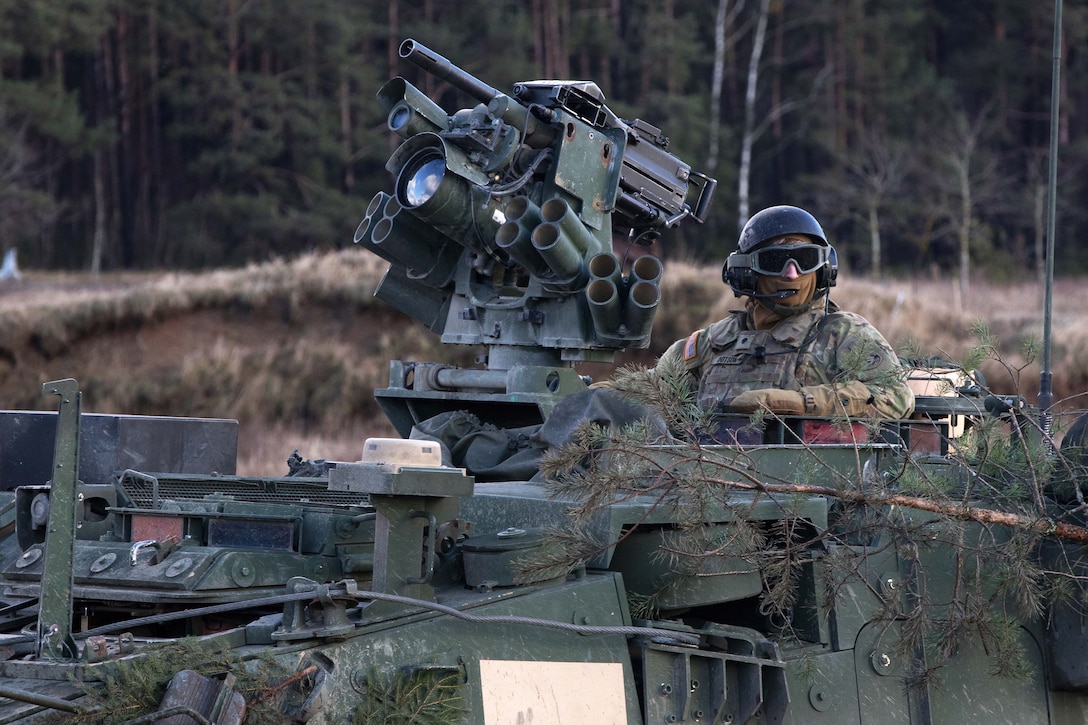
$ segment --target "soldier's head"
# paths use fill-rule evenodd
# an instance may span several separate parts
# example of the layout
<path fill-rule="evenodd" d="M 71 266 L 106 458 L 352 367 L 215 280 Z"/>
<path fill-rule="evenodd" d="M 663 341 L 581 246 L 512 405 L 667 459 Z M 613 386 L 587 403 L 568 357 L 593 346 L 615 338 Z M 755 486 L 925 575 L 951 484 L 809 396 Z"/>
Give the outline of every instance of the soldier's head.
<path fill-rule="evenodd" d="M 723 268 L 723 281 L 731 287 L 737 296 L 748 296 L 774 308 L 799 308 L 805 306 L 815 298 L 823 295 L 835 284 L 838 270 L 836 250 L 828 243 L 819 222 L 808 211 L 792 206 L 775 206 L 760 211 L 749 219 L 740 234 L 737 251 L 730 254 Z"/>

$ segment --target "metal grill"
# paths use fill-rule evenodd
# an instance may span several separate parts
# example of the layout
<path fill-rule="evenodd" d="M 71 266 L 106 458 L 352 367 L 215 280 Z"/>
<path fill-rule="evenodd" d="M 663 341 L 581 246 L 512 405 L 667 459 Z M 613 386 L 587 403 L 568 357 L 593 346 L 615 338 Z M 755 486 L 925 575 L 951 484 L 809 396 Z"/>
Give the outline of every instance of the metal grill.
<path fill-rule="evenodd" d="M 327 478 L 260 478 L 227 476 L 219 477 L 173 474 L 147 474 L 129 470 L 120 474 L 119 486 L 137 508 L 157 509 L 162 500 L 200 501 L 211 495 L 218 494 L 231 497 L 236 501 L 283 504 L 310 504 L 326 506 L 357 506 L 369 504 L 369 497 L 355 492 L 329 491 Z"/>

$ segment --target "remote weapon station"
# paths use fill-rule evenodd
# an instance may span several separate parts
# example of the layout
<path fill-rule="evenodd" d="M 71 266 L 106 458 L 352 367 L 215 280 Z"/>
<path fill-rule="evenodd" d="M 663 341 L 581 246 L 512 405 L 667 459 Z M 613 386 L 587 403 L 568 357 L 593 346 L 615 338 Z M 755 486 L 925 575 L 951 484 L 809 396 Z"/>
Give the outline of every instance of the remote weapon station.
<path fill-rule="evenodd" d="M 391 80 L 376 95 L 401 143 L 388 161 L 394 188 L 374 195 L 353 240 L 390 263 L 375 295 L 449 342 L 483 351 L 471 370 L 435 362 L 391 361 L 388 387 L 374 392 L 401 439 L 368 439 L 357 462 L 290 460 L 290 476 L 257 479 L 234 475 L 237 436 L 234 421 L 82 414 L 76 381 L 46 382 L 43 393 L 57 397 L 59 413 L 0 412 L 0 477 L 7 528 L 0 584 L 0 721 L 224 723 L 800 723 L 1083 722 L 1088 711 L 1086 624 L 1072 605 L 1009 624 L 1016 648 L 995 648 L 984 638 L 964 636 L 938 652 L 930 636 L 907 637 L 921 602 L 961 601 L 958 586 L 976 574 L 979 611 L 1011 611 L 996 587 L 943 546 L 896 540 L 893 526 L 862 536 L 848 522 L 884 517 L 941 539 L 938 515 L 892 502 L 846 504 L 836 493 L 891 481 L 907 462 L 936 474 L 945 471 L 961 425 L 999 416 L 1014 425 L 1026 419 L 1013 400 L 985 401 L 966 377 L 919 391 L 917 418 L 874 427 L 801 419 L 727 424 L 733 443 L 646 448 L 658 471 L 698 468 L 703 477 L 744 483 L 697 502 L 688 492 L 635 487 L 580 518 L 579 535 L 597 545 L 575 563 L 551 567 L 579 499 L 551 489 L 536 468 L 546 450 L 578 436 L 585 418 L 604 426 L 639 420 L 638 409 L 610 390 L 591 390 L 573 366 L 647 345 L 660 295 L 661 262 L 652 254 L 615 255 L 707 214 L 716 182 L 669 153 L 667 136 L 647 122 L 617 118 L 592 82 L 533 81 L 501 93 L 411 39 L 399 54 L 477 104 L 450 114 L 402 77 Z M 978 524 L 957 529 L 980 550 L 1011 535 L 999 526 Z M 1013 649 L 1026 664 L 1020 678 L 1006 677 L 992 660 Z M 1076 560 L 1081 545 L 1061 542 L 1046 553 L 1053 561 Z M 753 553 L 787 562 L 774 575 L 754 562 Z M 137 684 L 150 681 L 151 702 L 136 703 Z M 772 592 L 785 582 L 791 595 L 772 607 Z M 801 493 L 785 485 L 799 482 L 825 488 Z M 694 533 L 702 549 L 684 550 Z"/>

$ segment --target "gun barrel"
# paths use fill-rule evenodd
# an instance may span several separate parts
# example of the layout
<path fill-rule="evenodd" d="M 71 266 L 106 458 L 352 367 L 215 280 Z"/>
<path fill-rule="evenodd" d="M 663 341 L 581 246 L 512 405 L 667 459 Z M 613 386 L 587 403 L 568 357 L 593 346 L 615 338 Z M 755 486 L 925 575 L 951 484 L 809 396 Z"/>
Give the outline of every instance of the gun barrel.
<path fill-rule="evenodd" d="M 407 39 L 400 44 L 399 51 L 400 57 L 406 59 L 437 78 L 447 81 L 482 103 L 486 103 L 495 97 L 504 94 L 453 64 L 447 59 L 413 39 Z"/>

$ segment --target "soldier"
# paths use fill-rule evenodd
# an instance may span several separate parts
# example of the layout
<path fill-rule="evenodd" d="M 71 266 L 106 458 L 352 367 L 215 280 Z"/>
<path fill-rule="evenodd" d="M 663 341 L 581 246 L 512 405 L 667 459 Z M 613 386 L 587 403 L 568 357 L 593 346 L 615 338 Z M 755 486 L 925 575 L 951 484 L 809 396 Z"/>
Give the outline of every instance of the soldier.
<path fill-rule="evenodd" d="M 744 308 L 674 344 L 658 359 L 657 370 L 668 360 L 679 360 L 698 381 L 698 402 L 704 409 L 746 413 L 762 408 L 776 414 L 790 415 L 904 418 L 913 411 L 914 399 L 896 355 L 882 335 L 860 315 L 840 310 L 827 296 L 837 277 L 837 257 L 817 220 L 807 212 L 794 206 L 775 206 L 754 214 L 741 232 L 737 251 L 730 255 L 723 269 L 723 280 L 740 297 L 748 297 Z"/>

